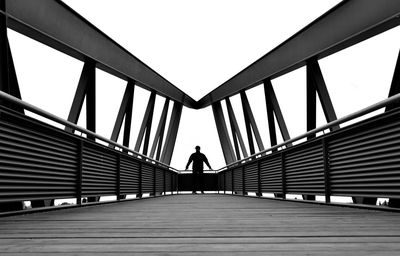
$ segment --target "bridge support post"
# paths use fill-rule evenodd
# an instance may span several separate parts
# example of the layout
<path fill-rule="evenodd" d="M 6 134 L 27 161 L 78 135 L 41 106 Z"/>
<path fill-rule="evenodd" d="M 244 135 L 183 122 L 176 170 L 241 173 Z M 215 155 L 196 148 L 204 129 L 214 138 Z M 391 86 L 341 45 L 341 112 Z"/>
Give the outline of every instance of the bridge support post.
<path fill-rule="evenodd" d="M 216 125 L 217 130 L 219 137 L 220 142 L 224 156 L 226 164 L 232 163 L 236 160 L 232 145 L 229 136 L 225 120 L 220 101 L 213 104 L 212 103 L 212 108 Z"/>

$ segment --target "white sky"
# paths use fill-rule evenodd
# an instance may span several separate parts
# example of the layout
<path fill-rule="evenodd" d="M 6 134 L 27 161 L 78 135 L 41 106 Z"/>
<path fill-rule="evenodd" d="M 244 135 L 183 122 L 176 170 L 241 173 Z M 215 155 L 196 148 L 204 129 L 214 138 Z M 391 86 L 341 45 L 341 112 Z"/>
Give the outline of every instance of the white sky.
<path fill-rule="evenodd" d="M 66 3 L 133 54 L 192 97 L 197 100 L 227 80 L 338 3 L 338 0 L 275 0 L 200 0 L 146 0 L 113 0 L 65 0 Z M 400 44 L 400 29 L 395 28 L 353 47 L 321 60 L 320 65 L 338 117 L 348 114 L 383 99 L 387 96 Z M 9 37 L 23 99 L 46 110 L 66 119 L 76 89 L 83 63 L 31 40 L 10 30 Z M 194 145 L 200 145 L 214 169 L 225 166 L 211 109 L 195 110 L 184 108 L 178 137 L 171 165 L 178 169 L 183 169 L 189 156 L 194 150 Z M 302 68 L 272 81 L 291 135 L 295 136 L 306 132 L 305 69 Z M 96 79 L 97 87 L 97 132 L 106 137 L 110 137 L 126 82 L 98 70 Z M 266 147 L 270 146 L 262 86 L 248 91 L 248 96 Z M 134 146 L 149 94 L 138 87 L 135 92 L 134 111 L 130 147 Z M 236 115 L 245 136 L 244 122 L 239 98 L 235 95 L 232 99 Z M 152 133 L 156 130 L 164 99 L 157 97 Z M 318 125 L 325 123 L 321 109 L 318 105 Z M 78 124 L 84 126 L 84 110 Z"/>

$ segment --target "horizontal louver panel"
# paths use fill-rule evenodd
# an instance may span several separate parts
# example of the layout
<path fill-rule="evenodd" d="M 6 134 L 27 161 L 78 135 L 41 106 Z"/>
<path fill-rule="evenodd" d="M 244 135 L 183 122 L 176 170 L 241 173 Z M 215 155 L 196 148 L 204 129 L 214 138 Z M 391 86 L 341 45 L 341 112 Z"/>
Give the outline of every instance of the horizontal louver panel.
<path fill-rule="evenodd" d="M 301 146 L 287 152 L 284 156 L 286 183 L 286 192 L 289 193 L 312 194 L 325 194 L 325 180 L 324 171 L 323 150 L 321 141 L 317 141 L 317 143 L 307 143 Z"/>
<path fill-rule="evenodd" d="M 157 168 L 156 171 L 156 192 L 158 192 L 159 193 L 164 192 L 164 171 L 160 169 Z"/>
<path fill-rule="evenodd" d="M 142 193 L 154 193 L 154 167 L 146 164 L 143 164 L 142 167 Z"/>
<path fill-rule="evenodd" d="M 122 195 L 127 194 L 135 194 L 139 193 L 139 175 L 140 169 L 139 171 L 140 166 L 139 162 L 133 160 L 128 157 L 122 156 L 121 155 L 120 164 L 120 192 Z"/>
<path fill-rule="evenodd" d="M 379 120 L 367 122 L 337 136 L 332 136 L 328 142 L 330 169 L 330 182 L 332 195 L 346 195 L 372 197 L 381 197 L 400 198 L 400 137 L 399 114 L 392 114 Z"/>
<path fill-rule="evenodd" d="M 268 156 L 260 161 L 261 188 L 262 192 L 275 193 L 282 193 L 282 163 L 280 154 L 274 154 Z"/>
<path fill-rule="evenodd" d="M 116 195 L 117 185 L 117 155 L 110 150 L 101 147 L 90 143 L 84 143 L 82 159 L 82 195 L 87 196 L 112 195 Z"/>
<path fill-rule="evenodd" d="M 254 163 L 247 165 L 244 167 L 245 181 L 245 188 L 246 192 L 258 192 L 258 163 Z"/>
<path fill-rule="evenodd" d="M 2 110 L 0 124 L 0 202 L 44 199 L 67 198 L 76 196 L 77 187 L 76 187 L 78 164 L 78 139 L 63 132 L 59 132 L 54 128 L 48 125 L 27 117 L 21 117 Z"/>
<path fill-rule="evenodd" d="M 242 173 L 243 175 L 242 168 L 238 168 L 233 170 L 233 179 L 234 185 L 233 183 L 234 190 L 235 192 L 242 193 L 243 191 L 243 178 Z"/>
<path fill-rule="evenodd" d="M 230 171 L 225 171 L 225 181 L 226 191 L 233 191 L 232 175 L 232 170 L 228 170 Z"/>

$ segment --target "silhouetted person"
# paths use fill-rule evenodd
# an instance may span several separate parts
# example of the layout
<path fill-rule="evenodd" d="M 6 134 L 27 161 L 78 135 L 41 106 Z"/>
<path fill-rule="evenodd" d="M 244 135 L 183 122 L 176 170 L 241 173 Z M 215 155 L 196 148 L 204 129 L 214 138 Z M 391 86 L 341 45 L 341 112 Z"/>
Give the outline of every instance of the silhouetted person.
<path fill-rule="evenodd" d="M 195 192 L 200 189 L 201 193 L 204 193 L 204 188 L 203 163 L 204 163 L 208 166 L 210 170 L 212 169 L 205 155 L 201 153 L 200 152 L 200 146 L 195 146 L 196 152 L 191 155 L 186 166 L 186 171 L 188 168 L 192 161 L 193 163 L 192 167 L 193 171 L 193 193 L 197 193 Z"/>

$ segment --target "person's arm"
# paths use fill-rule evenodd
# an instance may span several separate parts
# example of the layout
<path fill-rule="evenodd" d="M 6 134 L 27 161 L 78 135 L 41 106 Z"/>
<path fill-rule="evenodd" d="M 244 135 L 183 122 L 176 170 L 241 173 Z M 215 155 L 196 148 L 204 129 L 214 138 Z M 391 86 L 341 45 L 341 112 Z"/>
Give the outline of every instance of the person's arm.
<path fill-rule="evenodd" d="M 211 171 L 212 169 L 212 168 L 209 163 L 207 158 L 204 154 L 204 161 L 209 168 Z"/>
<path fill-rule="evenodd" d="M 186 166 L 185 170 L 186 170 L 190 167 L 189 166 L 193 160 L 192 156 L 194 155 L 191 155 Z"/>

